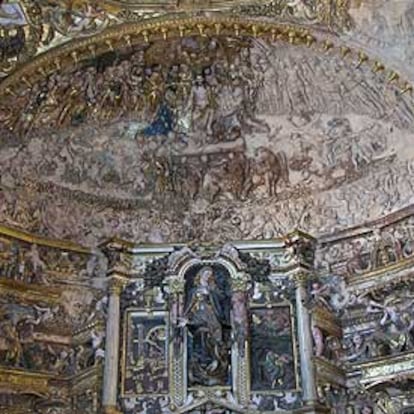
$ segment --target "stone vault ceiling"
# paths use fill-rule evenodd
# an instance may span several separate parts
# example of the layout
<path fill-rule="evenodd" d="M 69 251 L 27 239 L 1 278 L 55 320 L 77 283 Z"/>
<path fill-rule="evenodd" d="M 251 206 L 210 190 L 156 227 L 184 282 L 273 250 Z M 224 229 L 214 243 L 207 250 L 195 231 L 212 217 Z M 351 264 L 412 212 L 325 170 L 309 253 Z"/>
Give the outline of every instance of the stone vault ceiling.
<path fill-rule="evenodd" d="M 47 236 L 94 244 L 114 234 L 136 241 L 151 242 L 272 238 L 297 226 L 317 235 L 361 225 L 411 206 L 414 182 L 412 144 L 414 121 L 410 67 L 411 45 L 405 40 L 411 33 L 414 15 L 409 2 L 399 2 L 392 14 L 386 14 L 390 2 L 319 1 L 227 2 L 139 2 L 132 1 L 74 2 L 42 1 L 1 2 L 0 11 L 1 40 L 0 125 L 1 222 Z"/>

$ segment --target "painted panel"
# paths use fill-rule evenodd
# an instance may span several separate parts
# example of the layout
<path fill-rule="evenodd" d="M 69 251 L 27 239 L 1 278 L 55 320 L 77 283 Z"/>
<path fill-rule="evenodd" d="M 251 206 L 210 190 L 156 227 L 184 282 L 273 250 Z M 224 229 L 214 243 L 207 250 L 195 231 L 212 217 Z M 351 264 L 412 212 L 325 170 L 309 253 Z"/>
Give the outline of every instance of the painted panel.
<path fill-rule="evenodd" d="M 292 332 L 292 325 L 291 310 L 289 306 L 276 306 L 269 308 L 257 308 L 251 310 L 251 372 L 252 390 L 256 391 L 275 390 L 283 390 L 294 389 L 296 386 L 294 343 Z"/>

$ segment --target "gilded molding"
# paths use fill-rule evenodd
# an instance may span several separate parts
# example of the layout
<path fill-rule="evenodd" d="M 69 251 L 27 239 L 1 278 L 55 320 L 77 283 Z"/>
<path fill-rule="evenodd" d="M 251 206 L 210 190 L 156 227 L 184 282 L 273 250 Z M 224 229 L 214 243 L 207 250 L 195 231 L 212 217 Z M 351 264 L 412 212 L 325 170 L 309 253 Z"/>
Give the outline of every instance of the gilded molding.
<path fill-rule="evenodd" d="M 90 254 L 91 250 L 78 244 L 66 241 L 46 238 L 15 229 L 2 225 L 0 225 L 0 235 L 6 236 L 22 241 L 29 243 L 52 248 L 56 248 L 62 250 L 75 252 L 77 253 Z"/>
<path fill-rule="evenodd" d="M 43 285 L 29 285 L 16 282 L 14 280 L 4 279 L 0 279 L 0 295 L 7 295 L 18 298 L 22 302 L 32 302 L 36 303 L 37 301 L 53 304 L 59 303 L 61 295 L 60 290 L 58 289 Z"/>
<path fill-rule="evenodd" d="M 326 384 L 326 382 L 329 382 L 343 386 L 345 385 L 345 371 L 336 364 L 319 357 L 314 357 L 314 363 L 316 371 L 317 380 L 318 384 Z"/>
<path fill-rule="evenodd" d="M 361 383 L 365 384 L 370 383 L 378 383 L 387 381 L 396 377 L 410 377 L 414 378 L 414 354 L 412 352 L 392 357 L 388 357 L 379 359 L 365 363 L 354 365 L 355 368 L 361 371 Z"/>
<path fill-rule="evenodd" d="M 27 86 L 21 79 L 30 80 L 29 84 L 47 76 L 63 67 L 77 66 L 80 62 L 111 50 L 126 50 L 138 44 L 145 44 L 156 40 L 161 41 L 178 37 L 216 35 L 243 37 L 249 36 L 265 39 L 272 42 L 281 41 L 294 45 L 302 45 L 312 48 L 322 54 L 331 53 L 336 53 L 344 59 L 359 59 L 356 69 L 364 64 L 371 67 L 377 62 L 389 76 L 397 72 L 387 69 L 385 64 L 379 62 L 377 58 L 370 58 L 367 53 L 349 47 L 337 38 L 331 35 L 298 24 L 271 22 L 263 18 L 238 17 L 221 13 L 209 13 L 209 16 L 167 16 L 151 19 L 141 22 L 124 23 L 117 26 L 113 26 L 98 34 L 87 38 L 77 39 L 42 54 L 22 66 L 0 83 L 0 96 L 9 97 L 15 95 L 22 85 Z M 409 92 L 408 84 L 399 77 L 393 76 L 393 82 L 389 82 L 389 86 L 397 86 L 401 93 Z M 346 45 L 348 51 L 347 55 L 343 57 L 343 49 Z"/>
<path fill-rule="evenodd" d="M 356 291 L 367 288 L 364 285 L 372 283 L 372 289 L 378 289 L 380 286 L 389 284 L 391 282 L 399 282 L 411 279 L 413 275 L 409 274 L 401 276 L 397 274 L 405 269 L 409 269 L 414 266 L 414 257 L 409 257 L 411 258 L 404 259 L 392 264 L 364 273 L 352 276 L 348 278 L 349 287 L 351 291 Z"/>
<path fill-rule="evenodd" d="M 31 392 L 45 396 L 50 395 L 51 391 L 49 383 L 53 376 L 45 374 L 33 373 L 25 372 L 17 370 L 1 368 L 0 366 L 0 387 L 3 388 L 11 389 L 16 392 Z"/>
<path fill-rule="evenodd" d="M 85 0 L 77 0 L 69 8 L 66 2 L 60 1 L 52 3 L 35 0 L 22 0 L 18 3 L 19 11 L 25 16 L 17 21 L 10 19 L 6 25 L 1 27 L 2 35 L 8 42 L 17 43 L 20 47 L 15 54 L 8 56 L 0 62 L 1 70 L 6 76 L 22 63 L 44 51 L 59 47 L 72 38 L 80 38 L 101 32 L 106 28 L 115 26 L 121 22 L 145 21 L 154 17 L 173 18 L 185 17 L 192 14 L 219 12 L 226 12 L 233 15 L 257 16 L 285 21 L 296 21 L 309 25 L 319 25 L 331 31 L 343 31 L 352 26 L 352 20 L 349 12 L 350 2 L 342 0 L 333 0 L 329 2 L 322 0 L 313 0 L 307 4 L 293 4 L 287 0 L 270 0 L 263 2 L 259 5 L 252 0 L 214 0 L 204 1 L 172 0 L 156 0 L 143 4 L 139 1 L 131 0 L 103 0 L 96 4 L 90 4 L 89 9 Z M 83 25 L 69 25 L 66 21 L 80 17 Z M 56 61 L 55 65 L 60 67 L 60 62 Z"/>

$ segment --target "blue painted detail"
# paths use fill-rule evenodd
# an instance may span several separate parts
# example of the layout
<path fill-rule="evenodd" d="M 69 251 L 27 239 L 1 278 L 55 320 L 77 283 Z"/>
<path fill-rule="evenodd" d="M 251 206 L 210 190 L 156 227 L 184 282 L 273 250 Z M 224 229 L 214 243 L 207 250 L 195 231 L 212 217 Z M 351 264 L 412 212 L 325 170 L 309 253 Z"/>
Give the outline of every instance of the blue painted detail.
<path fill-rule="evenodd" d="M 159 108 L 156 116 L 153 122 L 144 129 L 143 132 L 144 136 L 149 137 L 162 135 L 166 135 L 173 130 L 174 123 L 172 111 L 170 109 L 164 102 Z"/>

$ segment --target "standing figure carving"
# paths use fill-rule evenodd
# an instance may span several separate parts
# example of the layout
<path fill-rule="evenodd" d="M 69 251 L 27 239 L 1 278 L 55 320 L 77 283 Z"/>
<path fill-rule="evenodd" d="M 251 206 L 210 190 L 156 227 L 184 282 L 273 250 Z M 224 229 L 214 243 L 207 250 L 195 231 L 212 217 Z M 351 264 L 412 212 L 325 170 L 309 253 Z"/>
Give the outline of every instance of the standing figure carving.
<path fill-rule="evenodd" d="M 228 381 L 230 346 L 230 308 L 227 281 L 215 272 L 211 266 L 201 267 L 192 279 L 189 279 L 184 312 L 184 322 L 188 330 L 188 343 L 189 379 L 190 385 L 226 385 Z"/>

